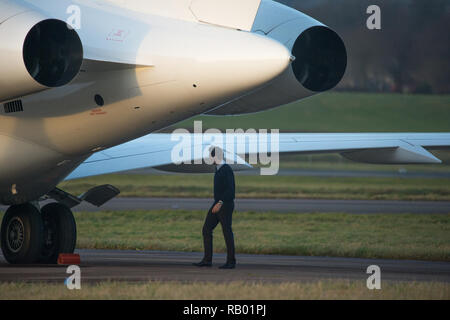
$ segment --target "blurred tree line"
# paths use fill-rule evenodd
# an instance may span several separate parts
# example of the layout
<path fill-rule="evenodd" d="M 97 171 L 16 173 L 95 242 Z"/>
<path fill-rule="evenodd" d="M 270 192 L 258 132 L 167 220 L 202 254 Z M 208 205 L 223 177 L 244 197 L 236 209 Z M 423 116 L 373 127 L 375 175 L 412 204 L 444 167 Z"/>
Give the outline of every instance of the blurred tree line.
<path fill-rule="evenodd" d="M 382 92 L 419 93 L 450 93 L 450 0 L 292 0 L 277 0 L 309 15 L 331 27 L 340 34 L 347 46 L 349 63 L 347 72 L 345 77 L 337 89 L 342 90 Z M 378 5 L 381 10 L 381 30 L 369 30 L 365 24 L 369 16 L 366 12 L 369 5 Z"/>

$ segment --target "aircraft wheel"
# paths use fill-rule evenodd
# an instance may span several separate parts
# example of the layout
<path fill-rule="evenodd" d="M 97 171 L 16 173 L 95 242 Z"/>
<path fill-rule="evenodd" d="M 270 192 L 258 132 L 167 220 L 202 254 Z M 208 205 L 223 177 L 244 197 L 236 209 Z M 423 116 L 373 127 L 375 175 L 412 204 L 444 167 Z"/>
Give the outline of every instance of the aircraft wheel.
<path fill-rule="evenodd" d="M 58 203 L 51 203 L 43 207 L 41 211 L 44 226 L 43 243 L 41 255 L 39 262 L 45 264 L 53 264 L 57 263 L 59 254 L 63 253 L 70 254 L 74 252 L 76 244 L 76 223 L 71 210 L 67 207 Z"/>
<path fill-rule="evenodd" d="M 7 261 L 12 264 L 30 264 L 38 262 L 42 248 L 43 232 L 43 224 L 39 210 L 29 202 L 25 204 L 11 206 L 4 215 L 1 227 L 1 248 L 4 256 Z"/>

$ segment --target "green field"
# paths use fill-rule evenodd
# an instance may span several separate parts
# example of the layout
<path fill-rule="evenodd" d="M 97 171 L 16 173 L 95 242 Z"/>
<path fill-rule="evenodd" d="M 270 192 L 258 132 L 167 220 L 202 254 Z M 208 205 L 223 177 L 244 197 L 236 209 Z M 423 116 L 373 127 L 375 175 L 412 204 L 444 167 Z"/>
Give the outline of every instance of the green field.
<path fill-rule="evenodd" d="M 351 257 L 398 259 L 410 259 L 450 261 L 450 215 L 428 215 L 387 214 L 367 215 L 335 214 L 294 214 L 235 212 L 233 224 L 237 253 Z M 202 240 L 201 232 L 206 212 L 198 211 L 166 211 L 148 211 L 76 213 L 78 236 L 77 248 L 180 251 L 197 252 L 202 251 Z M 215 232 L 215 249 L 219 252 L 226 252 L 220 225 Z"/>
<path fill-rule="evenodd" d="M 389 94 L 345 93 L 330 92 L 316 96 L 269 111 L 255 114 L 226 117 L 204 116 L 193 118 L 178 124 L 171 128 L 193 128 L 193 120 L 202 120 L 205 128 L 217 128 L 223 130 L 230 128 L 252 128 L 279 129 L 286 132 L 411 132 L 450 132 L 450 95 L 411 95 Z"/>
<path fill-rule="evenodd" d="M 368 178 L 342 178 L 283 176 L 238 176 L 236 178 L 236 186 L 237 198 L 261 198 L 314 199 L 361 199 L 384 200 L 450 200 L 450 179 L 446 178 L 438 179 Z M 208 174 L 194 175 L 135 175 L 117 174 L 64 182 L 59 187 L 73 194 L 81 194 L 92 187 L 103 184 L 112 184 L 121 190 L 120 197 L 179 197 L 212 198 L 212 190 L 213 176 Z"/>
<path fill-rule="evenodd" d="M 235 212 L 233 224 L 236 240 L 237 253 L 287 255 L 398 259 L 450 261 L 450 214 L 442 215 L 420 214 L 381 214 L 361 215 L 334 213 L 289 214 L 271 213 Z M 198 252 L 203 250 L 201 231 L 205 216 L 204 211 L 165 210 L 161 211 L 147 211 L 75 213 L 78 235 L 77 249 L 116 249 L 177 251 Z M 215 251 L 226 252 L 220 225 L 215 232 Z"/>
<path fill-rule="evenodd" d="M 369 300 L 385 299 L 390 300 L 404 299 L 411 300 L 448 300 L 450 296 L 450 285 L 446 283 L 429 283 L 425 282 L 417 283 L 397 283 L 383 282 L 381 290 L 368 290 L 364 281 L 353 281 L 336 280 L 332 281 L 321 281 L 305 283 L 291 283 L 273 284 L 232 282 L 228 283 L 201 283 L 151 282 L 142 284 L 117 282 L 82 285 L 81 290 L 68 291 L 62 284 L 23 283 L 0 284 L 0 300 L 26 299 L 35 300 L 87 300 L 122 300 L 126 299 L 141 300 L 266 300 L 349 300 L 356 300 L 360 299 Z"/>

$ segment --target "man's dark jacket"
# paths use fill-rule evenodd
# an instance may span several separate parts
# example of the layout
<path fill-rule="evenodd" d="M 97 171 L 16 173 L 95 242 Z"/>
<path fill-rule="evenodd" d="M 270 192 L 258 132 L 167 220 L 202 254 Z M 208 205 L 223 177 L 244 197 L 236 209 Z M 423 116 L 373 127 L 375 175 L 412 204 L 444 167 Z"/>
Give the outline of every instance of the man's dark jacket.
<path fill-rule="evenodd" d="M 224 202 L 233 202 L 235 198 L 235 182 L 234 175 L 233 171 L 229 165 L 223 164 L 216 172 L 214 178 L 214 198 L 216 203 L 221 200 Z"/>

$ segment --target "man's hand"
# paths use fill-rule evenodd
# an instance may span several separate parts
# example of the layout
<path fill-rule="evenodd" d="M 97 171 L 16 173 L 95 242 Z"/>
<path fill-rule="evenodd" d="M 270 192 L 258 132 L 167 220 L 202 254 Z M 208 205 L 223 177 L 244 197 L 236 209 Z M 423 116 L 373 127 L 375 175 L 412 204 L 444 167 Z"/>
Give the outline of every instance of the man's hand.
<path fill-rule="evenodd" d="M 215 214 L 219 212 L 221 210 L 222 206 L 223 203 L 221 202 L 219 202 L 213 207 L 212 212 L 214 214 Z"/>

